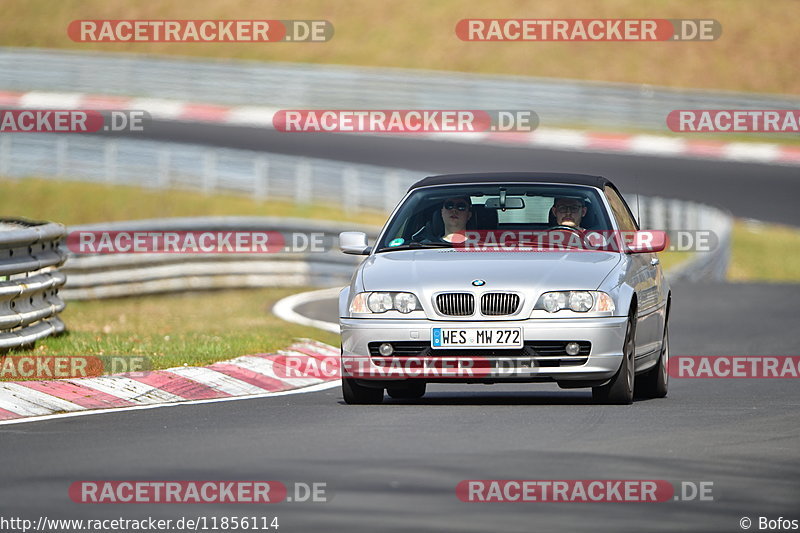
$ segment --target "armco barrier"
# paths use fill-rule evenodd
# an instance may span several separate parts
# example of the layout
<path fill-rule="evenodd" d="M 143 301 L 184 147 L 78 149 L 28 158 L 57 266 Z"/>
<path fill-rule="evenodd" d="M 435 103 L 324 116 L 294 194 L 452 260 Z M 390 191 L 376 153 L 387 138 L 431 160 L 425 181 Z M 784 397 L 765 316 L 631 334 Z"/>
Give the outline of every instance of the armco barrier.
<path fill-rule="evenodd" d="M 64 226 L 54 223 L 33 222 L 19 219 L 0 219 L 0 352 L 13 348 L 29 345 L 46 336 L 64 331 L 64 324 L 57 315 L 65 306 L 59 294 L 59 288 L 65 284 L 65 274 L 57 269 L 65 261 L 65 255 L 58 245 L 65 234 Z"/>
<path fill-rule="evenodd" d="M 110 139 L 97 137 L 23 133 L 0 135 L 0 176 L 21 177 L 29 176 L 156 188 L 174 188 L 195 190 L 210 193 L 246 194 L 259 201 L 277 198 L 300 204 L 338 204 L 350 212 L 363 209 L 390 211 L 409 186 L 420 178 L 421 172 L 313 158 L 297 157 L 250 150 L 216 148 L 197 145 L 127 139 Z"/>
<path fill-rule="evenodd" d="M 338 250 L 338 232 L 351 230 L 364 231 L 374 240 L 378 230 L 371 226 L 299 219 L 263 217 L 203 217 L 142 220 L 69 227 L 70 232 L 84 231 L 266 231 L 284 233 L 322 234 L 322 252 L 202 254 L 148 253 L 78 254 L 68 251 L 69 259 L 64 270 L 70 280 L 62 292 L 66 299 L 91 299 L 179 291 L 252 287 L 298 287 L 344 285 L 348 283 L 356 266 L 362 258 L 343 254 Z"/>
<path fill-rule="evenodd" d="M 70 227 L 70 231 L 277 231 L 283 233 L 321 233 L 324 252 L 298 252 L 255 254 L 186 254 L 154 253 L 77 254 L 68 251 L 69 259 L 64 270 L 70 280 L 62 292 L 66 299 L 92 299 L 177 291 L 251 287 L 326 287 L 347 285 L 356 266 L 364 258 L 342 254 L 338 248 L 338 234 L 342 231 L 365 231 L 373 244 L 379 232 L 379 228 L 348 223 L 265 217 L 204 217 L 143 220 Z M 716 232 L 720 246 L 710 251 L 693 253 L 691 259 L 669 274 L 668 278 L 723 279 L 727 267 L 731 222 L 730 216 L 716 208 L 690 202 L 640 197 L 643 228 L 665 229 L 669 231 L 702 229 Z"/>
<path fill-rule="evenodd" d="M 688 260 L 670 269 L 667 277 L 671 280 L 684 279 L 692 281 L 708 280 L 725 281 L 730 257 L 731 239 L 734 219 L 730 213 L 709 205 L 680 200 L 630 195 L 625 195 L 625 199 L 637 215 L 642 229 L 658 229 L 668 231 L 672 242 L 676 241 L 675 237 L 678 231 L 710 231 L 715 235 L 716 241 L 712 249 L 703 251 L 687 252 L 692 254 Z"/>
<path fill-rule="evenodd" d="M 358 109 L 509 109 L 532 110 L 538 114 L 542 125 L 551 126 L 566 125 L 608 129 L 631 128 L 664 132 L 666 115 L 674 109 L 796 109 L 799 105 L 797 96 L 682 90 L 633 84 L 586 82 L 515 76 L 486 75 L 418 70 L 248 61 L 187 59 L 114 53 L 99 53 L 21 48 L 0 48 L 0 90 L 19 91 L 54 91 L 173 99 L 241 106 L 269 106 L 277 108 Z"/>

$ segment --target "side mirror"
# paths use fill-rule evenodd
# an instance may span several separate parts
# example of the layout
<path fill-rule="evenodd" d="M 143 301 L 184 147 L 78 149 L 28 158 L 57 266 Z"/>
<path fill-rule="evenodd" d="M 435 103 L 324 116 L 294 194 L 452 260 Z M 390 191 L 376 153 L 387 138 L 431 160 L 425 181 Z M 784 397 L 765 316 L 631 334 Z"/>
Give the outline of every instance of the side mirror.
<path fill-rule="evenodd" d="M 342 252 L 353 255 L 369 255 L 371 248 L 369 247 L 366 233 L 362 232 L 343 232 L 339 234 L 339 245 Z"/>
<path fill-rule="evenodd" d="M 651 253 L 664 251 L 667 247 L 669 242 L 668 236 L 665 231 L 657 230 L 640 230 L 633 232 L 621 232 L 623 240 L 625 244 L 625 251 L 628 253 Z"/>

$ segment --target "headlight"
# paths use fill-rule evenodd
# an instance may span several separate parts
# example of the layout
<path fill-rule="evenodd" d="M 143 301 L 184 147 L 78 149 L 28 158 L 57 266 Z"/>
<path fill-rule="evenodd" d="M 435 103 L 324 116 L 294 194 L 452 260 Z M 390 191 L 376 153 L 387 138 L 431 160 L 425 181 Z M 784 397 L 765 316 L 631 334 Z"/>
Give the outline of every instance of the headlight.
<path fill-rule="evenodd" d="M 417 310 L 421 310 L 421 305 L 415 294 L 404 292 L 363 292 L 355 295 L 350 305 L 349 309 L 350 313 L 362 314 L 371 313 L 383 313 L 387 311 L 395 310 L 405 314 Z"/>
<path fill-rule="evenodd" d="M 370 294 L 367 300 L 369 309 L 374 313 L 382 313 L 392 308 L 392 298 L 389 293 L 381 292 L 375 292 Z"/>
<path fill-rule="evenodd" d="M 404 313 L 408 313 L 413 311 L 418 308 L 418 304 L 417 299 L 413 294 L 409 293 L 397 293 L 394 297 L 394 306 L 399 312 Z"/>
<path fill-rule="evenodd" d="M 565 292 L 551 292 L 543 295 L 541 299 L 544 309 L 549 312 L 552 313 L 556 312 L 566 307 L 567 297 Z"/>
<path fill-rule="evenodd" d="M 576 291 L 570 293 L 569 300 L 569 308 L 576 312 L 586 312 L 592 308 L 594 302 L 591 293 L 584 291 Z"/>
<path fill-rule="evenodd" d="M 544 310 L 550 313 L 555 313 L 561 310 L 566 309 L 581 313 L 592 311 L 601 312 L 612 312 L 616 309 L 612 298 L 606 293 L 598 291 L 559 291 L 544 293 L 533 309 Z"/>

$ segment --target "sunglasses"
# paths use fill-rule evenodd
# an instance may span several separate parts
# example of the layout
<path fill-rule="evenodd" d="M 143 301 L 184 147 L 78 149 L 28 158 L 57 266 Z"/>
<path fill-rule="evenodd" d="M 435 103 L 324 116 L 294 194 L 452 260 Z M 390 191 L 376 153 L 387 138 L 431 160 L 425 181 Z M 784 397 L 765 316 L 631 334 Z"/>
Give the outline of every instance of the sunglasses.
<path fill-rule="evenodd" d="M 444 209 L 449 210 L 456 209 L 460 211 L 464 211 L 468 209 L 468 205 L 465 203 L 461 202 L 455 203 L 457 202 L 447 202 L 443 204 Z"/>

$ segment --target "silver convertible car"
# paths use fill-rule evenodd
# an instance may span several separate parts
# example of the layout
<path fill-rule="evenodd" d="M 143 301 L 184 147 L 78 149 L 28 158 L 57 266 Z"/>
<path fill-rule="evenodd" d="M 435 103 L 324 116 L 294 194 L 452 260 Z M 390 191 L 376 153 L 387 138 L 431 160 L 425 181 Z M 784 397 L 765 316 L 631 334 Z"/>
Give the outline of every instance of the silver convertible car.
<path fill-rule="evenodd" d="M 596 403 L 629 404 L 635 398 L 666 397 L 668 381 L 668 323 L 671 295 L 651 239 L 628 238 L 643 233 L 618 189 L 606 178 L 588 175 L 543 173 L 494 173 L 432 176 L 412 185 L 371 247 L 364 232 L 343 232 L 339 244 L 344 253 L 367 256 L 357 269 L 350 284 L 340 293 L 339 310 L 342 341 L 342 391 L 347 404 L 382 403 L 385 391 L 393 398 L 415 399 L 425 395 L 427 383 L 513 383 L 554 382 L 563 388 L 591 388 Z"/>

